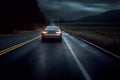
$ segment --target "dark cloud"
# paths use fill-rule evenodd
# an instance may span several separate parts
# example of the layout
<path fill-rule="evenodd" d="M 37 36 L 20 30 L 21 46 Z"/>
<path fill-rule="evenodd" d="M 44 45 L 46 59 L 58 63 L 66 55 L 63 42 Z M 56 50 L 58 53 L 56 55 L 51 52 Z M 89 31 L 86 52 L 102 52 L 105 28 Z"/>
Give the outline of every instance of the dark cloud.
<path fill-rule="evenodd" d="M 72 1 L 84 3 L 115 3 L 120 2 L 120 0 L 51 0 L 54 1 Z"/>
<path fill-rule="evenodd" d="M 75 19 L 80 18 L 85 16 L 98 14 L 108 10 L 114 9 L 118 9 L 120 8 L 119 3 L 120 5 L 120 1 L 118 0 L 38 0 L 38 3 L 40 7 L 46 15 L 48 17 L 51 19 Z"/>

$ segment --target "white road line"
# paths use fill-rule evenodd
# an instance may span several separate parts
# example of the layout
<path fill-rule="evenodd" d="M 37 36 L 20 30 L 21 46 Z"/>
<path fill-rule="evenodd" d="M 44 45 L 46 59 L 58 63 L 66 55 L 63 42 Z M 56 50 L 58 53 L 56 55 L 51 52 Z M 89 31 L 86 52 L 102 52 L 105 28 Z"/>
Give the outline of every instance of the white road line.
<path fill-rule="evenodd" d="M 85 69 L 75 54 L 73 50 L 70 46 L 67 40 L 64 38 L 64 40 L 66 44 L 68 47 L 68 48 L 70 51 L 78 66 L 86 80 L 91 80 L 90 76 L 89 75 L 86 71 Z"/>
<path fill-rule="evenodd" d="M 114 56 L 115 57 L 120 59 L 120 57 L 114 54 L 113 53 L 106 50 L 90 42 L 86 40 L 81 38 L 81 40 L 82 40 L 87 43 L 94 46 L 99 49 L 104 51 L 105 52 L 106 52 Z"/>
<path fill-rule="evenodd" d="M 82 38 L 79 38 L 80 40 L 89 44 L 107 53 L 108 53 L 117 58 L 120 59 L 120 57 L 109 51 L 104 49 L 101 47 L 90 42 Z M 72 36 L 67 33 L 65 34 L 67 34 L 71 37 L 76 38 Z"/>
<path fill-rule="evenodd" d="M 80 38 L 81 40 L 97 48 L 107 53 L 108 53 L 117 58 L 120 59 L 120 57 L 111 52 L 108 51 L 92 43 L 82 38 Z"/>

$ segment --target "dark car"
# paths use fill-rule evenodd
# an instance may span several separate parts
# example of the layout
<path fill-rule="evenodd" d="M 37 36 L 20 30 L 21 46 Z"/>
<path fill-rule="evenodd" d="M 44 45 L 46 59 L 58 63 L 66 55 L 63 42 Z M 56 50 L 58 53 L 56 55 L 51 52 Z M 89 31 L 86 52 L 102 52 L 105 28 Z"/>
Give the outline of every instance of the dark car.
<path fill-rule="evenodd" d="M 51 39 L 49 40 L 51 40 L 55 39 L 60 41 L 61 43 L 62 39 L 62 33 L 61 29 L 57 26 L 46 26 L 44 30 L 42 30 L 41 35 L 41 40 L 43 41 Z"/>

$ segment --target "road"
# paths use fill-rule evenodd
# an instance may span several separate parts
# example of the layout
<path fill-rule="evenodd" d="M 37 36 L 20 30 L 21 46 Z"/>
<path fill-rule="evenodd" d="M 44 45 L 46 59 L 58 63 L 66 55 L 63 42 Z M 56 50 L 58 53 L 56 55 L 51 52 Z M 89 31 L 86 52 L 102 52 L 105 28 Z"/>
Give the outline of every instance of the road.
<path fill-rule="evenodd" d="M 41 42 L 41 39 L 39 38 L 23 46 L 9 52 L 0 56 L 0 80 L 120 80 L 120 60 L 112 56 L 107 53 L 92 46 L 72 36 L 67 33 L 63 32 L 63 41 L 61 42 L 55 42 L 51 41 L 45 42 Z M 14 43 L 17 41 L 19 42 L 20 39 L 24 39 L 32 35 L 36 36 L 40 33 L 36 33 L 34 34 L 29 34 L 25 35 L 19 39 L 14 38 L 16 41 Z M 4 45 L 3 43 L 0 44 Z M 6 42 L 9 43 L 9 42 L 10 41 Z"/>

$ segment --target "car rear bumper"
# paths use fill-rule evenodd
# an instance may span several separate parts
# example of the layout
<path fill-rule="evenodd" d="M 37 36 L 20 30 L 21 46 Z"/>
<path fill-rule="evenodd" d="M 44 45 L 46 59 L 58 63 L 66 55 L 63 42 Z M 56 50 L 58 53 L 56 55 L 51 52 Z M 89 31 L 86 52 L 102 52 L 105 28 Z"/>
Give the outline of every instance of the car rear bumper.
<path fill-rule="evenodd" d="M 62 37 L 62 35 L 42 35 L 42 38 L 47 39 L 61 39 Z"/>

